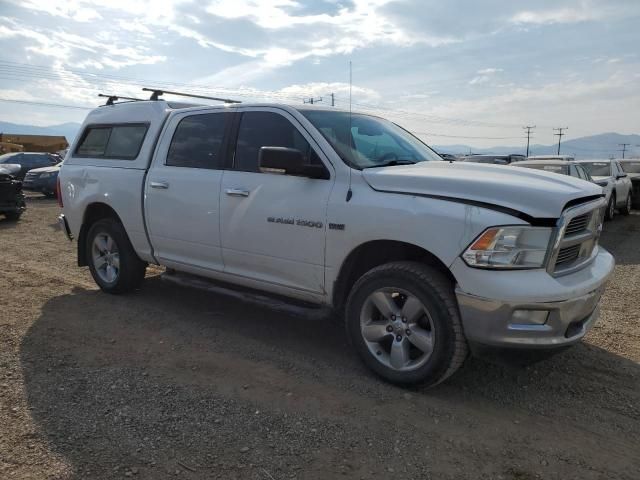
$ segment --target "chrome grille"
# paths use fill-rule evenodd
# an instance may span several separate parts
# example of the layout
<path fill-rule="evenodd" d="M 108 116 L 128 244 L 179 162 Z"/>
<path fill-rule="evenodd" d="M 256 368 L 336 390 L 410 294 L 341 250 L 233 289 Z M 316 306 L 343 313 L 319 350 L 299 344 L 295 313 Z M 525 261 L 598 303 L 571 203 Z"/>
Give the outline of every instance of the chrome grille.
<path fill-rule="evenodd" d="M 27 172 L 25 176 L 25 180 L 28 179 L 32 179 L 38 176 L 38 174 L 31 172 Z"/>
<path fill-rule="evenodd" d="M 556 262 L 556 266 L 568 263 L 573 261 L 579 256 L 581 245 L 577 244 L 572 246 L 560 249 Z"/>
<path fill-rule="evenodd" d="M 601 230 L 602 214 L 605 204 L 605 199 L 595 201 L 573 207 L 565 211 L 558 223 L 557 235 L 547 268 L 549 272 L 555 275 L 567 274 L 585 267 L 596 256 L 599 235 Z"/>
<path fill-rule="evenodd" d="M 590 212 L 585 214 L 577 216 L 570 221 L 565 231 L 565 235 L 571 235 L 579 233 L 585 231 L 589 223 L 592 212 Z"/>

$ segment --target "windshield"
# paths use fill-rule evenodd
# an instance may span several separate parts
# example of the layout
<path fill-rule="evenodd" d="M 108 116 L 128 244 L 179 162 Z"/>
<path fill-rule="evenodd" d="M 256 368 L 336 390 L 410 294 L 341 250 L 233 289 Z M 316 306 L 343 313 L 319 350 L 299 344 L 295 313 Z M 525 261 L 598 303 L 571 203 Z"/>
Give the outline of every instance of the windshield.
<path fill-rule="evenodd" d="M 621 162 L 621 165 L 625 173 L 640 173 L 640 161 L 638 162 Z"/>
<path fill-rule="evenodd" d="M 585 163 L 581 162 L 580 164 L 583 166 L 592 177 L 599 176 L 603 176 L 607 177 L 611 176 L 610 169 L 610 163 L 606 162 L 589 162 Z"/>
<path fill-rule="evenodd" d="M 539 164 L 537 165 L 521 165 L 522 167 L 548 171 L 560 174 L 568 175 L 568 166 L 554 165 L 547 165 Z"/>
<path fill-rule="evenodd" d="M 6 153 L 8 154 L 1 155 L 0 158 L 0 164 L 9 164 L 14 163 L 17 156 L 17 154 L 13 153 Z"/>
<path fill-rule="evenodd" d="M 443 161 L 436 153 L 418 139 L 405 130 L 386 120 L 373 116 L 343 112 L 335 112 L 319 110 L 301 110 L 302 114 L 316 127 L 346 163 L 351 166 L 359 169 L 391 165 L 408 164 L 426 161 Z"/>

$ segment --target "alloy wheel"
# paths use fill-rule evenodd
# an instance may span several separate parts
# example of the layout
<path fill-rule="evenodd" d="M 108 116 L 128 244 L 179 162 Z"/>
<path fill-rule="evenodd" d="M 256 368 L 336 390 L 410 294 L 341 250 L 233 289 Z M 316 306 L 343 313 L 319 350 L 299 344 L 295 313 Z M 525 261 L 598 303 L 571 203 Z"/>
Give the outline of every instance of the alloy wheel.
<path fill-rule="evenodd" d="M 93 265 L 98 276 L 106 283 L 111 284 L 117 281 L 120 270 L 120 262 L 119 251 L 117 245 L 111 236 L 107 233 L 100 233 L 95 236 L 92 246 L 92 255 Z"/>
<path fill-rule="evenodd" d="M 384 288 L 375 291 L 369 295 L 363 304 L 360 317 L 361 334 L 372 356 L 385 366 L 398 371 L 410 371 L 422 367 L 429 359 L 433 351 L 435 338 L 434 324 L 427 309 L 417 297 L 406 290 L 395 288 Z"/>

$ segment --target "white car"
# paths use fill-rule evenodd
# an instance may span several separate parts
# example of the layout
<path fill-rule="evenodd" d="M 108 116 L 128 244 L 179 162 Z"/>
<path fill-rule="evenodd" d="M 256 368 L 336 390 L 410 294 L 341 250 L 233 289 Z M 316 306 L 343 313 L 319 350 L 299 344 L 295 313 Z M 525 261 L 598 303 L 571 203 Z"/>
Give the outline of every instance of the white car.
<path fill-rule="evenodd" d="M 590 175 L 592 178 L 606 190 L 610 191 L 605 218 L 610 220 L 614 217 L 616 210 L 625 215 L 629 215 L 631 210 L 633 201 L 632 194 L 632 185 L 631 181 L 617 160 L 605 159 L 607 160 L 581 160 L 577 161 Z"/>
<path fill-rule="evenodd" d="M 435 385 L 457 371 L 473 345 L 524 348 L 555 348 L 577 343 L 597 320 L 599 300 L 615 265 L 613 257 L 598 244 L 604 198 L 600 186 L 552 173 L 463 162 L 445 162 L 427 146 L 405 130 L 382 118 L 332 109 L 272 104 L 245 104 L 221 106 L 190 106 L 157 100 L 103 106 L 90 112 L 59 173 L 62 227 L 69 237 L 78 238 L 78 265 L 88 265 L 97 284 L 107 293 L 124 293 L 140 287 L 149 262 L 190 274 L 335 308 L 344 318 L 352 347 L 372 370 L 392 383 Z M 342 331 L 327 324 L 327 335 L 344 335 Z"/>

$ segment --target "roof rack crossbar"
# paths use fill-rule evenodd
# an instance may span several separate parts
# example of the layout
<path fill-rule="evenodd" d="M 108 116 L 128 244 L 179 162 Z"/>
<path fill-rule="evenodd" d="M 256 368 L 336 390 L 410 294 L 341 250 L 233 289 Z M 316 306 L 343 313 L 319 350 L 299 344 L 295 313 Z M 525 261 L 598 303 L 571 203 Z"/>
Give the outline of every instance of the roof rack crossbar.
<path fill-rule="evenodd" d="M 141 90 L 151 92 L 150 100 L 158 100 L 160 96 L 164 94 L 168 94 L 186 97 L 205 99 L 219 101 L 229 104 L 236 104 L 241 102 L 237 100 L 215 97 L 199 95 L 158 89 L 148 88 L 145 87 Z"/>
<path fill-rule="evenodd" d="M 141 99 L 118 95 L 109 95 L 101 93 L 97 96 L 107 98 L 107 101 L 105 105 L 113 105 L 115 101 L 119 100 L 138 101 L 144 101 Z"/>

